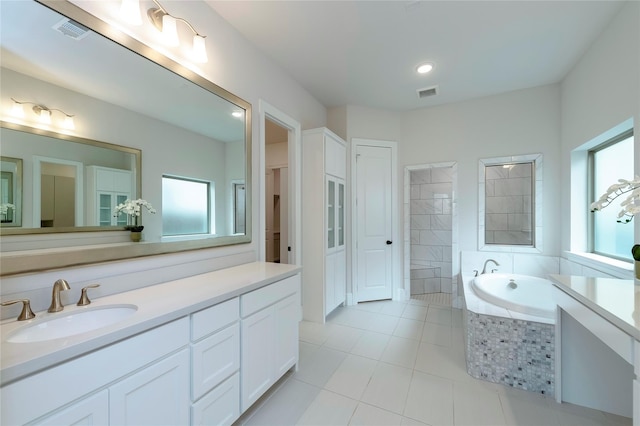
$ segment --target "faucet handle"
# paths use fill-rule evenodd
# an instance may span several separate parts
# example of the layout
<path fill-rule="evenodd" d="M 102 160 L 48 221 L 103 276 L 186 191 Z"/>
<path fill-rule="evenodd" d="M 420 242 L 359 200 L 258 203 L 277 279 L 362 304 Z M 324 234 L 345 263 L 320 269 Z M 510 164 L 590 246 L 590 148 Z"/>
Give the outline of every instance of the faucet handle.
<path fill-rule="evenodd" d="M 473 270 L 474 274 L 474 277 L 478 277 L 479 273 L 479 271 L 477 270 Z"/>
<path fill-rule="evenodd" d="M 93 284 L 82 288 L 81 292 L 81 296 L 77 304 L 77 306 L 85 306 L 90 304 L 91 302 L 87 295 L 87 290 L 90 288 L 96 288 L 100 286 L 100 284 Z"/>
<path fill-rule="evenodd" d="M 13 300 L 0 303 L 0 305 L 4 306 L 11 305 L 17 303 L 22 302 L 23 304 L 22 310 L 17 319 L 18 321 L 22 321 L 31 319 L 36 317 L 32 310 L 30 306 L 30 299 L 16 299 L 18 300 Z"/>

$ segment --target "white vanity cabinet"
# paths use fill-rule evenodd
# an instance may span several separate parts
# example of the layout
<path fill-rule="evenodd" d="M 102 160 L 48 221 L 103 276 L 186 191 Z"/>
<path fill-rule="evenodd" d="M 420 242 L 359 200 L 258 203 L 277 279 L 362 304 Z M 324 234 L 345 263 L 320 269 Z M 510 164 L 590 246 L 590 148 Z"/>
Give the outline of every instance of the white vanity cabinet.
<path fill-rule="evenodd" d="M 241 296 L 240 300 L 241 320 L 241 407 L 244 412 L 288 370 L 298 362 L 298 324 L 300 317 L 300 276 L 296 275 Z"/>
<path fill-rule="evenodd" d="M 191 315 L 191 363 L 192 367 L 191 398 L 193 402 L 191 406 L 191 422 L 195 425 L 209 425 L 230 424 L 240 416 L 240 388 L 239 384 L 240 350 L 239 297 L 230 300 L 195 313 Z"/>
<path fill-rule="evenodd" d="M 2 425 L 33 424 L 95 424 L 141 425 L 146 424 L 189 424 L 189 360 L 187 348 L 189 332 L 188 318 L 182 318 L 122 341 L 3 386 L 1 391 Z"/>
<path fill-rule="evenodd" d="M 346 142 L 327 129 L 321 128 L 303 132 L 302 155 L 303 178 L 302 182 L 303 198 L 302 204 L 303 230 L 303 263 L 304 267 L 302 275 L 303 299 L 303 314 L 305 319 L 316 322 L 324 322 L 326 316 L 338 306 L 346 302 L 346 289 Z"/>
<path fill-rule="evenodd" d="M 86 166 L 87 198 L 87 225 L 98 226 L 127 226 L 126 215 L 114 216 L 114 208 L 119 204 L 132 197 L 134 185 L 132 172 L 128 170 L 124 170 L 104 167 L 100 166 Z"/>

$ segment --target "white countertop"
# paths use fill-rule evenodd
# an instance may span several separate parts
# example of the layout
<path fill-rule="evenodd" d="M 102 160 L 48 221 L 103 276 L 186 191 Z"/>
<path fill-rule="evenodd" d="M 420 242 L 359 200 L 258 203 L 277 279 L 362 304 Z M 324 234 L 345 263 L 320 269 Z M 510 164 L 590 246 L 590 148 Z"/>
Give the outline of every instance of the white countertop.
<path fill-rule="evenodd" d="M 255 262 L 121 293 L 97 299 L 87 306 L 81 307 L 73 305 L 66 306 L 64 311 L 56 313 L 38 312 L 34 320 L 20 321 L 13 319 L 3 321 L 0 326 L 1 346 L 1 359 L 0 384 L 2 385 L 45 368 L 118 341 L 181 317 L 272 283 L 300 272 L 301 266 L 260 262 Z M 122 304 L 138 306 L 135 314 L 119 322 L 97 330 L 62 338 L 47 341 L 28 343 L 9 343 L 4 340 L 12 331 L 29 324 L 84 310 L 94 309 L 101 306 Z"/>
<path fill-rule="evenodd" d="M 576 276 L 550 275 L 551 279 L 558 288 L 565 292 L 602 317 L 640 342 L 640 285 L 635 285 L 634 280 L 629 280 L 610 278 L 599 278 Z"/>

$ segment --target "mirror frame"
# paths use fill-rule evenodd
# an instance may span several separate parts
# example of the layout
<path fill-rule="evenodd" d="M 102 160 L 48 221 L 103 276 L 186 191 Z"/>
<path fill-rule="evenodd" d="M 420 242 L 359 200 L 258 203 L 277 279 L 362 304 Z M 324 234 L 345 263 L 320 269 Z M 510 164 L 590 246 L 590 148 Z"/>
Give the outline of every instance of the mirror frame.
<path fill-rule="evenodd" d="M 140 243 L 129 243 L 64 247 L 42 250 L 29 250 L 0 253 L 2 265 L 0 276 L 4 276 L 126 259 L 204 249 L 229 245 L 250 243 L 252 238 L 252 107 L 250 103 L 235 95 L 137 40 L 66 0 L 34 0 L 39 4 L 78 22 L 98 34 L 107 38 L 125 48 L 218 96 L 245 110 L 245 234 L 180 241 Z M 33 232 L 15 232 L 3 227 L 0 232 L 4 238 L 28 238 Z M 93 232 L 86 229 L 74 229 L 73 232 Z M 71 232 L 69 228 L 60 232 Z"/>
<path fill-rule="evenodd" d="M 519 155 L 507 157 L 499 157 L 483 159 L 479 159 L 478 190 L 478 251 L 484 251 L 518 253 L 542 253 L 543 249 L 542 226 L 542 203 L 543 185 L 542 170 L 543 158 L 542 154 L 531 154 L 527 155 Z M 485 239 L 486 189 L 485 183 L 486 171 L 487 166 L 507 165 L 515 163 L 533 163 L 534 178 L 533 217 L 534 226 L 533 229 L 533 245 L 512 245 L 504 244 L 486 243 Z"/>

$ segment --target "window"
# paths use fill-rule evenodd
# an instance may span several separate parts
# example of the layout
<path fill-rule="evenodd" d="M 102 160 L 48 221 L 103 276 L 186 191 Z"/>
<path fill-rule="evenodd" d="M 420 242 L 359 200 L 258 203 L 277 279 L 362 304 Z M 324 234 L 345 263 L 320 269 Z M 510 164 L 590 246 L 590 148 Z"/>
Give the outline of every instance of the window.
<path fill-rule="evenodd" d="M 212 233 L 211 226 L 211 216 L 213 195 L 213 183 L 190 179 L 167 176 L 163 176 L 162 183 L 162 212 L 163 236 L 173 236 Z"/>
<path fill-rule="evenodd" d="M 612 184 L 617 183 L 619 179 L 634 179 L 634 142 L 633 131 L 629 130 L 611 139 L 589 151 L 591 198 L 590 202 L 597 200 Z M 591 252 L 598 254 L 623 260 L 632 260 L 630 250 L 633 245 L 634 228 L 631 224 L 617 223 L 618 214 L 621 209 L 620 204 L 626 197 L 622 196 L 616 199 L 607 207 L 591 215 L 590 232 L 590 242 Z"/>

